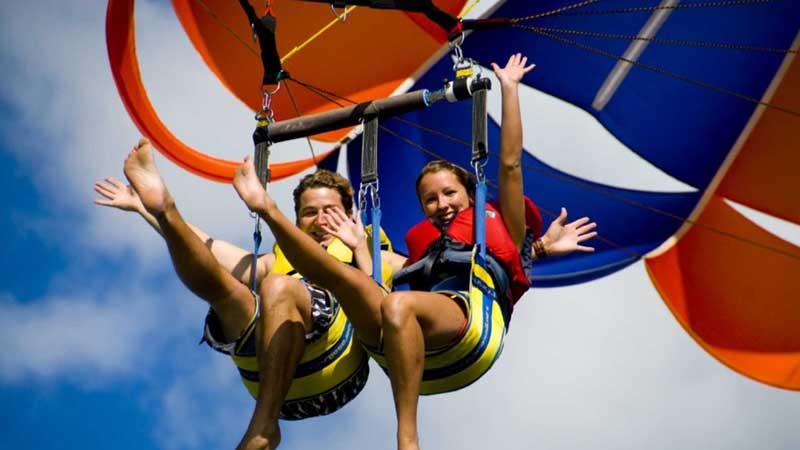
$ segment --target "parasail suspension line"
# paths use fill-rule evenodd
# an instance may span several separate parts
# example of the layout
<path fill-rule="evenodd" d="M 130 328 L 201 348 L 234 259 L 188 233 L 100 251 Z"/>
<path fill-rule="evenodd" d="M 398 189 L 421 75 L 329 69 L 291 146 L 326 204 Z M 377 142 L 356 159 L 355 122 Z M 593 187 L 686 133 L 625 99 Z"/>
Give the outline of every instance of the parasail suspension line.
<path fill-rule="evenodd" d="M 375 281 L 382 285 L 382 270 L 380 233 L 380 225 L 382 213 L 380 208 L 379 185 L 377 171 L 377 147 L 379 123 L 378 115 L 363 119 L 364 127 L 362 141 L 361 164 L 361 180 L 359 188 L 358 201 L 359 211 L 362 215 L 366 214 L 368 199 L 369 203 L 371 232 L 372 276 Z M 362 223 L 368 222 L 363 216 Z"/>
<path fill-rule="evenodd" d="M 349 13 L 351 13 L 357 6 L 353 5 L 345 8 L 342 15 L 336 15 L 336 18 L 334 19 L 299 45 L 294 47 L 291 51 L 281 58 L 282 63 L 286 61 L 313 41 L 338 23 L 343 23 Z M 332 9 L 333 5 L 331 5 Z"/>

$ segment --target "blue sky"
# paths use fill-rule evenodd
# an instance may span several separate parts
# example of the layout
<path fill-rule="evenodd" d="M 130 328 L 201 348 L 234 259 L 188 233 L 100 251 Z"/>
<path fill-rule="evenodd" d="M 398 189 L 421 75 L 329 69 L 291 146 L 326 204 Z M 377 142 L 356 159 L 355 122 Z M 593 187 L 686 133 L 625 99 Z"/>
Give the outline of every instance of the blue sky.
<path fill-rule="evenodd" d="M 0 152 L 3 243 L 0 247 L 0 338 L 6 347 L 0 358 L 0 449 L 188 449 L 233 448 L 243 432 L 253 406 L 228 359 L 197 344 L 206 307 L 177 281 L 161 239 L 136 216 L 92 205 L 94 181 L 108 175 L 121 178 L 121 163 L 138 136 L 118 98 L 108 67 L 104 38 L 104 1 L 60 2 L 47 0 L 33 5 L 19 1 L 4 2 L 0 19 Z M 800 440 L 800 395 L 752 382 L 732 372 L 704 353 L 679 327 L 652 287 L 640 263 L 609 277 L 573 288 L 534 291 L 519 305 L 503 356 L 490 374 L 465 391 L 421 400 L 422 443 L 428 448 L 577 449 L 701 448 L 706 449 L 794 449 Z M 249 152 L 252 116 L 224 90 L 194 54 L 167 2 L 138 1 L 136 9 L 143 77 L 164 120 L 187 143 L 233 160 Z M 376 368 L 365 391 L 352 405 L 329 417 L 284 425 L 285 449 L 392 448 L 394 429 L 390 390 L 386 378 Z M 249 248 L 252 223 L 230 186 L 208 182 L 186 173 L 161 157 L 156 160 L 184 216 L 213 235 Z M 289 210 L 291 180 L 272 187 L 285 210 Z"/>

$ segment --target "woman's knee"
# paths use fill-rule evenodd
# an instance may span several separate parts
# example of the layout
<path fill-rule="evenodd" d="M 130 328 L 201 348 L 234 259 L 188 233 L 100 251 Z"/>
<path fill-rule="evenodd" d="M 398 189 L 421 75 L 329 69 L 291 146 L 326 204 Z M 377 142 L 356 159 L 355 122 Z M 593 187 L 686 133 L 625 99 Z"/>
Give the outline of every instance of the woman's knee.
<path fill-rule="evenodd" d="M 390 327 L 394 328 L 398 328 L 402 326 L 414 317 L 414 310 L 413 306 L 414 298 L 410 293 L 402 291 L 392 293 L 385 297 L 381 303 L 381 311 L 382 323 L 384 328 Z"/>

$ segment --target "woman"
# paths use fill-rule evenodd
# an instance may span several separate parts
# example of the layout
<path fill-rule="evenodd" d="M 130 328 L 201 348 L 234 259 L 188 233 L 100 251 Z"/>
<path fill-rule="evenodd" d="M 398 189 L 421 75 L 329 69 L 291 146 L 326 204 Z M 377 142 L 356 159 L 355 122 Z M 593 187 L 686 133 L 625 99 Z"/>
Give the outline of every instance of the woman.
<path fill-rule="evenodd" d="M 389 294 L 362 272 L 332 260 L 281 213 L 259 183 L 250 158 L 237 172 L 233 185 L 247 206 L 265 219 L 293 265 L 312 281 L 332 290 L 341 299 L 344 310 L 359 309 L 362 320 L 351 319 L 359 338 L 378 363 L 387 370 L 391 381 L 398 423 L 397 440 L 399 449 L 419 449 L 416 416 L 418 395 L 450 391 L 466 386 L 486 372 L 499 354 L 513 303 L 529 287 L 521 255 L 530 255 L 530 238 L 536 230 L 534 207 L 524 196 L 521 169 L 522 131 L 517 87 L 523 76 L 534 68 L 520 53 L 510 57 L 504 68 L 491 64 L 499 80 L 503 99 L 499 174 L 499 200 L 496 207 L 487 206 L 487 246 L 492 263 L 475 266 L 470 264 L 450 265 L 415 283 L 432 290 L 401 291 Z M 431 241 L 470 244 L 470 238 L 462 239 L 460 234 L 471 236 L 472 185 L 464 170 L 448 163 L 436 162 L 425 167 L 417 182 L 417 194 L 427 220 L 412 229 L 407 237 L 412 255 L 410 261 L 397 254 L 387 254 L 391 267 L 398 269 L 422 258 Z M 592 251 L 578 243 L 595 235 L 586 218 L 565 226 L 566 210 L 537 245 L 536 256 L 574 251 Z M 341 212 L 331 209 L 326 219 L 326 231 L 335 236 L 346 219 Z M 432 226 L 436 236 L 449 229 L 449 239 L 430 240 Z"/>

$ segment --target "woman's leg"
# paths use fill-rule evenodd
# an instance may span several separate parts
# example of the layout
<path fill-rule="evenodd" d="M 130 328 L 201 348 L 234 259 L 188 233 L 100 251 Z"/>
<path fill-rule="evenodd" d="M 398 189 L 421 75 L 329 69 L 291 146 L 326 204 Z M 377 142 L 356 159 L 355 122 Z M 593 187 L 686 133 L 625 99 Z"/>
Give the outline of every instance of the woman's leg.
<path fill-rule="evenodd" d="M 387 296 L 381 304 L 383 332 L 383 347 L 387 362 L 394 398 L 398 425 L 397 432 L 398 450 L 411 450 L 419 448 L 417 425 L 417 407 L 424 365 L 425 349 L 445 346 L 457 338 L 466 320 L 466 312 L 461 304 L 443 294 L 415 291 L 398 291 Z"/>

